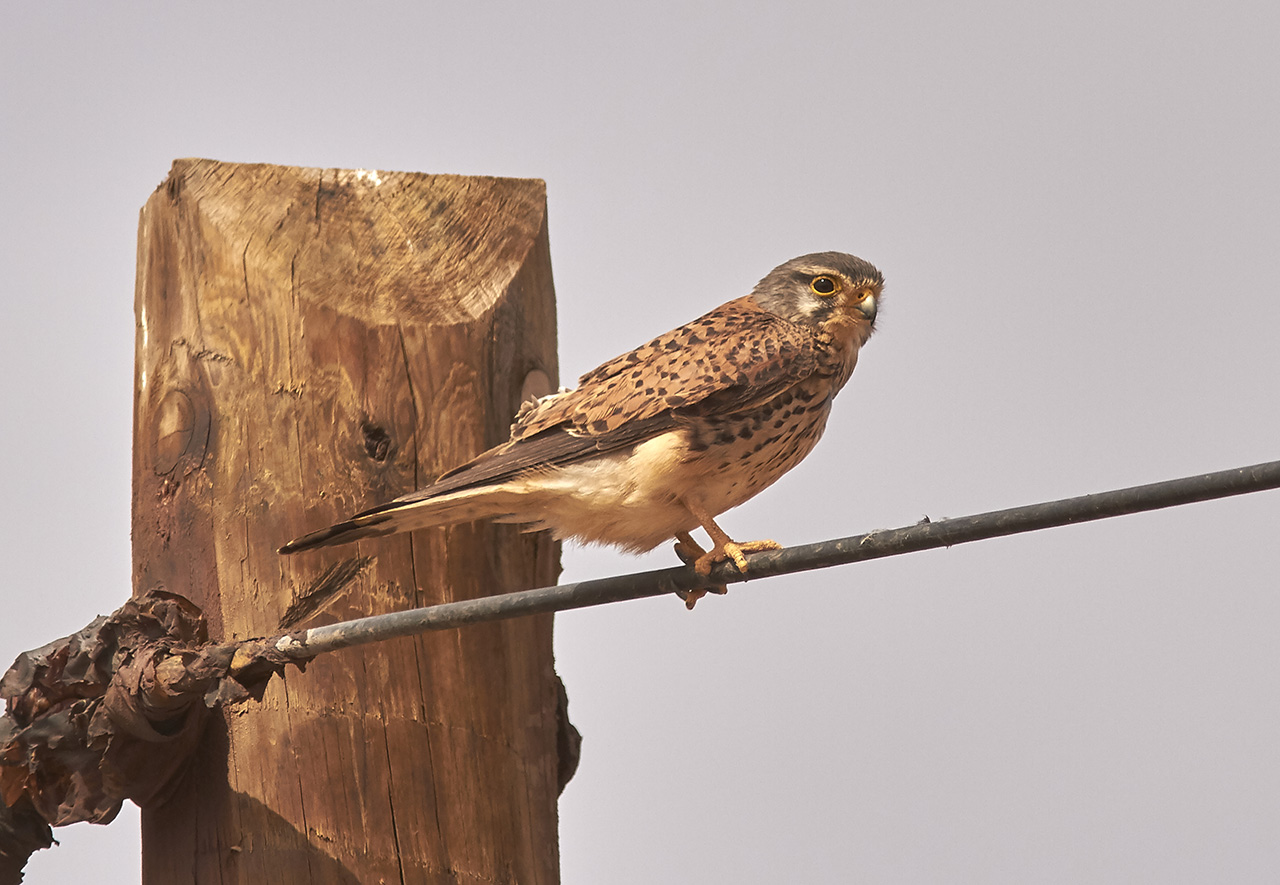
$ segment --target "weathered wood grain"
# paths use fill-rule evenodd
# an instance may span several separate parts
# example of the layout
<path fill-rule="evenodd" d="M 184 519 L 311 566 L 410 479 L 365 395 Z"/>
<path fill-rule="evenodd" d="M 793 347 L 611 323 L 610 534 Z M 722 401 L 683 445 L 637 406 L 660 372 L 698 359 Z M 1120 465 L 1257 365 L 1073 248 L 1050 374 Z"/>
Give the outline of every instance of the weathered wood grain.
<path fill-rule="evenodd" d="M 285 540 L 407 491 L 503 439 L 523 392 L 546 393 L 557 377 L 554 311 L 543 184 L 538 181 L 307 169 L 180 160 L 141 212 L 138 265 L 133 533 L 135 593 L 160 585 L 190 598 L 207 613 L 214 641 L 272 633 L 295 592 L 355 547 L 282 558 L 273 551 Z M 430 635 L 329 655 L 269 686 L 263 702 L 216 716 L 191 774 L 169 803 L 144 810 L 144 878 L 147 883 L 557 882 L 556 692 L 549 615 Z M 559 549 L 546 538 L 483 523 L 360 543 L 377 564 L 304 625 L 555 583 Z"/>

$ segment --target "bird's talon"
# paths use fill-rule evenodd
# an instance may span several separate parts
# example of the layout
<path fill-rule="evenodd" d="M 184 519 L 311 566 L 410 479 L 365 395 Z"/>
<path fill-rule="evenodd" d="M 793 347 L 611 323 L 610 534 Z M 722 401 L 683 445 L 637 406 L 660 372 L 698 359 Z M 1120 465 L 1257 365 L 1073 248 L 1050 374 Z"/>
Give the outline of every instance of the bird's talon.
<path fill-rule="evenodd" d="M 705 577 L 710 575 L 716 563 L 728 560 L 732 561 L 740 573 L 745 575 L 749 569 L 746 553 L 776 549 L 781 549 L 782 545 L 772 540 L 761 540 L 739 543 L 728 540 L 716 545 L 711 551 L 706 551 L 686 532 L 679 532 L 674 549 L 678 557 L 698 575 Z M 727 588 L 723 583 L 680 592 L 681 597 L 685 602 L 688 609 L 692 610 L 697 601 L 708 592 L 719 594 L 727 594 Z"/>
<path fill-rule="evenodd" d="M 696 573 L 705 576 L 710 573 L 712 565 L 717 561 L 714 551 L 708 554 L 687 532 L 677 533 L 677 542 L 674 546 L 675 554 L 688 566 L 693 568 Z M 724 585 L 709 585 L 691 590 L 676 591 L 689 610 L 693 609 L 697 601 L 707 593 L 726 594 L 728 588 Z"/>
<path fill-rule="evenodd" d="M 686 566 L 694 566 L 698 560 L 706 554 L 706 551 L 690 539 L 687 542 L 683 540 L 677 542 L 674 546 L 674 551 L 676 554 Z"/>
<path fill-rule="evenodd" d="M 733 542 L 729 542 L 724 545 L 725 558 L 732 560 L 739 572 L 745 574 L 748 568 L 746 557 L 740 545 Z"/>
<path fill-rule="evenodd" d="M 684 602 L 688 610 L 693 610 L 697 601 L 708 593 L 723 595 L 727 593 L 727 586 L 723 585 L 708 585 L 708 586 L 682 591 L 677 591 L 679 595 Z"/>
<path fill-rule="evenodd" d="M 690 566 L 699 574 L 704 576 L 708 575 L 715 560 L 715 550 L 709 553 L 703 548 L 686 532 L 677 533 L 677 542 L 674 546 L 674 551 L 686 566 Z"/>
<path fill-rule="evenodd" d="M 724 554 L 721 558 L 731 559 L 742 574 L 746 574 L 748 570 L 748 562 L 745 554 L 767 550 L 781 549 L 782 545 L 775 541 L 766 539 L 739 543 L 730 541 L 723 545 Z"/>

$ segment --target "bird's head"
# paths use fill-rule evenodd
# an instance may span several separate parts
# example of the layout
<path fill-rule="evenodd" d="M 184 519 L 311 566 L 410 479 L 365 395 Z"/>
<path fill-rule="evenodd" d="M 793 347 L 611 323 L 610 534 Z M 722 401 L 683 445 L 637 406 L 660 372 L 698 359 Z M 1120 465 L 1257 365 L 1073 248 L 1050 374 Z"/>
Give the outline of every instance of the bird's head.
<path fill-rule="evenodd" d="M 751 295 L 760 306 L 797 324 L 816 326 L 840 339 L 853 339 L 860 347 L 872 333 L 884 283 L 882 274 L 871 264 L 852 255 L 838 252 L 820 252 L 794 258 L 775 268 L 757 284 Z"/>

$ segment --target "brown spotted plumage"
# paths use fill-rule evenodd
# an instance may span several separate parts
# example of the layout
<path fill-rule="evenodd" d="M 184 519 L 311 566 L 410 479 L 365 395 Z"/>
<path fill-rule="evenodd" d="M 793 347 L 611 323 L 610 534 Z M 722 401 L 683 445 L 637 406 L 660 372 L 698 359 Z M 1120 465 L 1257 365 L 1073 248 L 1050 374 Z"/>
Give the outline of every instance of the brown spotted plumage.
<path fill-rule="evenodd" d="M 638 553 L 675 537 L 680 556 L 705 575 L 714 563 L 729 558 L 745 572 L 747 552 L 779 546 L 772 541 L 735 544 L 713 518 L 757 494 L 805 457 L 823 433 L 832 401 L 854 370 L 860 348 L 872 333 L 884 279 L 872 265 L 848 254 L 827 252 L 802 256 L 773 269 L 749 295 L 730 302 L 581 376 L 579 387 L 524 405 L 518 414 L 509 441 L 440 477 L 434 484 L 283 546 L 282 554 L 431 526 L 487 518 L 551 530 L 556 536 L 610 544 Z M 713 547 L 706 553 L 688 534 L 698 526 L 709 532 Z"/>

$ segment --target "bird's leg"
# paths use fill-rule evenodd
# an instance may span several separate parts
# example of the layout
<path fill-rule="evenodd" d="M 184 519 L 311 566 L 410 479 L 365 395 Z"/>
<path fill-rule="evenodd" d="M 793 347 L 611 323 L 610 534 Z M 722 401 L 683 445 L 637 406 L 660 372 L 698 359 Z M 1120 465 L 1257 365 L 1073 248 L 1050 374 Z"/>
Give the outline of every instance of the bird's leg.
<path fill-rule="evenodd" d="M 676 532 L 677 542 L 674 547 L 677 556 L 688 566 L 696 567 L 696 563 L 706 555 L 706 551 L 696 542 L 688 532 Z M 685 591 L 678 591 L 687 608 L 692 610 L 699 599 L 709 592 L 719 594 L 727 594 L 727 587 L 721 584 L 706 586 Z"/>
<path fill-rule="evenodd" d="M 715 563 L 728 559 L 732 561 L 741 573 L 746 574 L 748 569 L 745 553 L 776 549 L 781 549 L 782 545 L 772 540 L 761 540 L 737 543 L 733 541 L 716 523 L 709 512 L 698 505 L 684 500 L 683 505 L 698 521 L 710 537 L 714 545 L 711 551 L 701 554 L 693 565 L 695 571 L 703 575 L 708 575 Z"/>
<path fill-rule="evenodd" d="M 707 553 L 688 532 L 676 532 L 677 542 L 674 546 L 674 550 L 678 557 L 688 566 L 693 566 L 698 559 Z"/>

